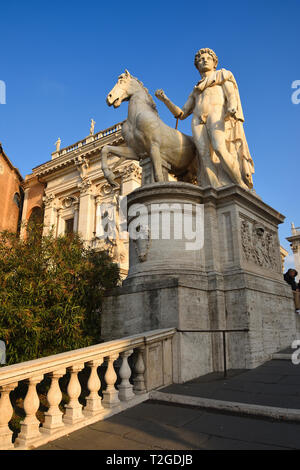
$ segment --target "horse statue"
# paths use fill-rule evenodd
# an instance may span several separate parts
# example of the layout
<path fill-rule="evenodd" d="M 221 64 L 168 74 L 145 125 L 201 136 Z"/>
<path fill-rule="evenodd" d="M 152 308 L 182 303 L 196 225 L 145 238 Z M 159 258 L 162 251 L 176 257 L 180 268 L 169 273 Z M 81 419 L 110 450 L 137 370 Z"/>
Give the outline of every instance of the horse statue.
<path fill-rule="evenodd" d="M 118 187 L 113 170 L 123 161 L 127 159 L 138 161 L 148 156 L 152 159 L 155 182 L 163 182 L 164 178 L 162 166 L 162 159 L 171 166 L 171 172 L 180 179 L 190 170 L 194 175 L 197 171 L 197 152 L 192 138 L 167 125 L 159 118 L 156 105 L 148 91 L 140 81 L 126 70 L 119 77 L 117 83 L 109 93 L 106 100 L 108 105 L 118 108 L 123 101 L 129 101 L 127 119 L 122 126 L 122 135 L 126 143 L 118 146 L 105 145 L 101 151 L 101 162 L 104 175 L 111 186 Z M 109 169 L 107 159 L 109 153 L 121 158 L 115 165 Z"/>

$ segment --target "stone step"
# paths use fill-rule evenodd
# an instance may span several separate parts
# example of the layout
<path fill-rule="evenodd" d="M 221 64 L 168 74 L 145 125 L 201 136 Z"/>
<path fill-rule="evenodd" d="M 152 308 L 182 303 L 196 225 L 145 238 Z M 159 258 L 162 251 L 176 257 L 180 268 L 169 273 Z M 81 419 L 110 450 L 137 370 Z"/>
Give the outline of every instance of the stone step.
<path fill-rule="evenodd" d="M 300 410 L 290 409 L 277 407 L 265 406 L 253 404 L 234 402 L 204 398 L 194 396 L 180 395 L 156 391 L 152 391 L 149 396 L 150 400 L 161 402 L 166 402 L 174 405 L 175 404 L 199 408 L 222 411 L 228 412 L 241 415 L 251 415 L 280 420 L 295 422 L 300 422 Z"/>

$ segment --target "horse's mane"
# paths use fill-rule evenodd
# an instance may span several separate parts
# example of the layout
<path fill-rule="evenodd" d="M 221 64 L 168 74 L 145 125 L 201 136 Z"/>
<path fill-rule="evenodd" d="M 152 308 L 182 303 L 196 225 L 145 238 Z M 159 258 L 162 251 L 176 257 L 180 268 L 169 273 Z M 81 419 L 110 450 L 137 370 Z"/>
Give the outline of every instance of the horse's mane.
<path fill-rule="evenodd" d="M 147 96 L 148 100 L 148 103 L 153 110 L 157 115 L 158 113 L 157 109 L 156 104 L 153 99 L 148 90 L 144 85 L 138 78 L 134 77 L 130 74 L 130 77 L 138 82 L 145 92 Z"/>

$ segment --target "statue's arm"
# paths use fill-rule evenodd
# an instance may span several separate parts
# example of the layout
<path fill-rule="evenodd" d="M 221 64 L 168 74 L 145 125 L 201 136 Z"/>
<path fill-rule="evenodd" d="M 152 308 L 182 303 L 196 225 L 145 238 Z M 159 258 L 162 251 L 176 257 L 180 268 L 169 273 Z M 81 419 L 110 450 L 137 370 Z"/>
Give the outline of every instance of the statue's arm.
<path fill-rule="evenodd" d="M 174 116 L 176 118 L 178 118 L 182 120 L 189 116 L 193 111 L 194 107 L 194 101 L 193 94 L 191 94 L 182 109 L 173 103 L 165 94 L 163 90 L 156 90 L 155 95 L 159 100 L 163 102 Z"/>
<path fill-rule="evenodd" d="M 236 93 L 233 82 L 226 80 L 223 85 L 224 90 L 227 101 L 227 111 L 229 115 L 234 117 L 236 113 L 238 108 L 238 104 L 237 100 Z"/>

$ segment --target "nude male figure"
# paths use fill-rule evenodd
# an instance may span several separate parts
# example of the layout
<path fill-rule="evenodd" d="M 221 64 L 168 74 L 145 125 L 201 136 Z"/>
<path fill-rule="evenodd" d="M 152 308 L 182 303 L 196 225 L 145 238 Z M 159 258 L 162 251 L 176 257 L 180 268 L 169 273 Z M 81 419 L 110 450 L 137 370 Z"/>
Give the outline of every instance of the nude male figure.
<path fill-rule="evenodd" d="M 244 118 L 240 101 L 237 85 L 231 72 L 224 69 L 216 70 L 218 59 L 215 53 L 210 49 L 205 48 L 197 52 L 194 63 L 202 78 L 194 88 L 182 109 L 172 103 L 162 90 L 157 90 L 155 94 L 168 108 L 176 118 L 183 120 L 193 113 L 192 124 L 192 130 L 194 141 L 198 151 L 200 168 L 204 174 L 204 179 L 201 184 L 207 184 L 217 188 L 230 183 L 234 183 L 248 189 L 253 187 L 252 176 L 254 169 L 253 161 L 250 155 L 243 128 Z"/>

